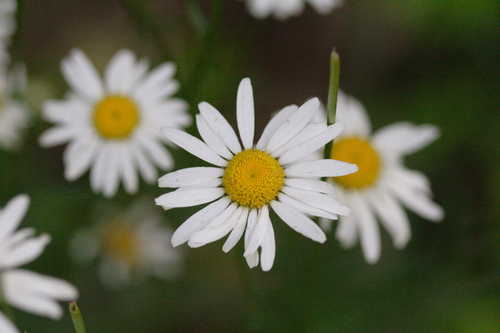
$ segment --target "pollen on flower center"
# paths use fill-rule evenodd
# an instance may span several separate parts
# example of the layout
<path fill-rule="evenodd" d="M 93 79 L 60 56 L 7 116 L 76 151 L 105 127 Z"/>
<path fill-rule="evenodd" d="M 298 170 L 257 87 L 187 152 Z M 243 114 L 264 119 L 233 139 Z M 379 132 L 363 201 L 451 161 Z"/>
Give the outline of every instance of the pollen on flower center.
<path fill-rule="evenodd" d="M 277 160 L 267 153 L 263 151 L 254 149 L 248 149 L 234 156 L 226 168 L 223 177 L 223 185 L 226 192 L 230 199 L 242 206 L 254 208 L 259 208 L 276 198 L 284 183 L 285 174 L 284 170 Z"/>
<path fill-rule="evenodd" d="M 359 168 L 359 172 L 344 176 L 332 178 L 335 182 L 348 189 L 359 189 L 371 186 L 377 181 L 380 171 L 381 165 L 381 161 L 378 153 L 367 140 L 357 137 L 348 137 L 337 140 L 333 145 L 331 152 L 331 158 L 334 159 L 356 164 Z"/>
<path fill-rule="evenodd" d="M 139 242 L 134 228 L 122 222 L 113 222 L 104 232 L 102 241 L 104 253 L 114 259 L 125 263 L 132 266 L 138 261 Z"/>
<path fill-rule="evenodd" d="M 124 139 L 130 136 L 140 122 L 140 115 L 138 107 L 134 101 L 128 97 L 117 95 L 111 95 L 106 97 L 97 103 L 94 108 L 93 121 L 98 133 L 104 138 L 109 139 Z"/>

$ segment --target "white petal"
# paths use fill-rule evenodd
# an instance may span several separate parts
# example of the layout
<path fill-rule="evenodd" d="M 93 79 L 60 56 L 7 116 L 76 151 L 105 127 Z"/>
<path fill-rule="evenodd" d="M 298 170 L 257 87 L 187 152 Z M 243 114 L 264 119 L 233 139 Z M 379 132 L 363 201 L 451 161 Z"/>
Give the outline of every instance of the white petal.
<path fill-rule="evenodd" d="M 70 55 L 62 61 L 62 70 L 66 80 L 79 95 L 90 101 L 96 101 L 102 96 L 103 90 L 101 81 L 97 72 L 86 56 L 80 50 L 76 49 L 71 51 Z"/>
<path fill-rule="evenodd" d="M 278 197 L 279 201 L 291 206 L 304 213 L 313 216 L 322 217 L 327 219 L 334 220 L 338 219 L 338 216 L 327 211 L 308 205 L 301 201 L 295 199 L 281 192 Z"/>
<path fill-rule="evenodd" d="M 241 146 L 235 133 L 233 129 L 227 121 L 218 110 L 211 105 L 205 102 L 201 102 L 198 106 L 200 112 L 203 117 L 207 122 L 214 132 L 219 135 L 229 149 L 235 154 L 241 152 Z"/>
<path fill-rule="evenodd" d="M 67 148 L 67 155 L 68 157 L 65 166 L 65 178 L 71 182 L 79 177 L 89 168 L 95 157 L 98 143 L 97 140 L 76 140 L 71 143 Z"/>
<path fill-rule="evenodd" d="M 420 192 L 414 192 L 410 189 L 405 186 L 403 186 L 396 184 L 390 183 L 389 185 L 392 190 L 399 200 L 408 208 L 414 212 L 422 217 L 432 221 L 438 222 L 444 217 L 444 213 L 441 207 L 433 202 L 424 194 Z"/>
<path fill-rule="evenodd" d="M 335 177 L 347 175 L 358 171 L 358 167 L 354 164 L 344 162 L 332 159 L 325 159 L 323 160 L 309 161 L 293 164 L 285 169 L 285 172 L 288 177 L 301 177 L 305 178 L 328 177 Z"/>
<path fill-rule="evenodd" d="M 248 218 L 247 223 L 247 227 L 245 233 L 244 246 L 247 247 L 251 236 L 256 226 L 258 213 L 257 215 L 257 209 L 251 209 Z M 259 254 L 256 250 L 256 252 L 248 256 L 245 256 L 245 259 L 249 267 L 252 268 L 258 266 L 259 262 Z"/>
<path fill-rule="evenodd" d="M 249 239 L 248 244 L 245 248 L 244 256 L 247 256 L 257 251 L 260 246 L 265 238 L 267 231 L 268 224 L 266 220 L 269 220 L 269 211 L 267 206 L 265 204 L 259 211 L 257 219 L 256 225 Z"/>
<path fill-rule="evenodd" d="M 269 122 L 265 128 L 256 146 L 257 149 L 262 150 L 267 146 L 269 141 L 278 129 L 292 114 L 294 112 L 298 110 L 298 106 L 294 105 L 290 105 L 280 110 Z"/>
<path fill-rule="evenodd" d="M 216 179 L 223 176 L 224 170 L 220 168 L 210 167 L 194 167 L 192 168 L 187 168 L 175 171 L 167 174 L 161 177 L 158 182 L 160 187 L 167 188 L 174 188 L 190 186 L 199 186 L 211 180 Z"/>
<path fill-rule="evenodd" d="M 153 183 L 157 178 L 157 171 L 150 161 L 145 155 L 140 147 L 136 145 L 131 145 L 131 151 L 134 160 L 143 178 L 149 183 Z"/>
<path fill-rule="evenodd" d="M 123 94 L 127 93 L 133 84 L 135 83 L 131 75 L 134 68 L 135 62 L 135 57 L 133 53 L 129 50 L 120 50 L 114 55 L 106 69 L 105 76 L 105 80 L 108 92 L 116 94 Z"/>
<path fill-rule="evenodd" d="M 328 212 L 335 215 L 348 215 L 350 211 L 348 207 L 341 204 L 330 195 L 325 194 L 316 192 L 303 190 L 286 186 L 284 186 L 282 191 L 293 198 L 308 205 Z"/>
<path fill-rule="evenodd" d="M 170 169 L 173 165 L 173 161 L 171 156 L 164 146 L 159 143 L 155 138 L 152 138 L 147 135 L 139 135 L 137 137 L 138 141 L 145 152 L 147 152 L 151 160 L 162 169 Z"/>
<path fill-rule="evenodd" d="M 285 144 L 302 130 L 309 122 L 314 115 L 316 111 L 320 106 L 320 102 L 317 98 L 313 98 L 305 103 L 295 112 L 286 120 L 274 134 L 271 138 L 265 150 L 271 153 Z"/>
<path fill-rule="evenodd" d="M 407 169 L 403 167 L 398 167 L 387 170 L 387 176 L 400 183 L 404 186 L 410 187 L 413 191 L 420 191 L 427 194 L 431 195 L 430 183 L 426 176 L 420 172 L 412 170 Z"/>
<path fill-rule="evenodd" d="M 189 246 L 194 248 L 203 246 L 207 244 L 218 240 L 222 238 L 228 234 L 236 225 L 243 211 L 243 207 L 239 207 L 233 202 L 225 211 L 218 216 L 212 221 L 203 229 L 193 234 L 190 238 L 188 244 Z"/>
<path fill-rule="evenodd" d="M 356 193 L 352 193 L 351 197 L 352 211 L 353 216 L 356 220 L 359 228 L 361 245 L 365 257 L 368 263 L 373 264 L 377 262 L 380 256 L 380 235 L 378 226 L 373 214 L 368 206 L 360 195 Z"/>
<path fill-rule="evenodd" d="M 357 240 L 357 230 L 356 221 L 350 216 L 344 216 L 339 220 L 335 235 L 336 238 L 341 244 L 344 248 L 350 248 L 354 246 Z"/>
<path fill-rule="evenodd" d="M 114 145 L 109 150 L 105 167 L 104 171 L 103 180 L 102 178 L 103 186 L 102 191 L 105 196 L 109 198 L 115 195 L 118 189 L 119 185 L 119 149 Z"/>
<path fill-rule="evenodd" d="M 279 148 L 272 152 L 272 155 L 277 158 L 281 156 L 288 151 L 312 139 L 327 129 L 326 123 L 310 123 L 299 133 L 293 138 Z M 319 149 L 315 151 L 318 151 L 322 148 L 317 148 Z"/>
<path fill-rule="evenodd" d="M 54 301 L 59 300 L 66 300 L 64 301 L 74 300 L 78 295 L 76 289 L 64 281 L 48 277 L 24 270 L 12 270 L 3 273 L 3 279 L 5 291 L 5 296 L 9 304 L 15 306 L 28 312 L 55 319 L 60 318 L 62 314 L 61 307 Z"/>
<path fill-rule="evenodd" d="M 175 247 L 180 245 L 188 241 L 192 234 L 204 227 L 204 225 L 225 210 L 230 203 L 230 199 L 228 197 L 224 197 L 210 204 L 199 211 L 186 220 L 174 233 L 171 240 L 172 246 Z"/>
<path fill-rule="evenodd" d="M 155 203 L 160 206 L 162 206 L 165 210 L 173 208 L 183 207 L 187 207 L 199 205 L 213 201 L 224 195 L 224 189 L 220 188 L 190 188 L 188 189 L 181 189 L 171 192 L 165 194 L 155 199 Z"/>
<path fill-rule="evenodd" d="M 321 193 L 334 194 L 336 193 L 334 186 L 328 182 L 316 179 L 298 178 L 285 178 L 285 184 L 292 187 L 304 190 L 319 192 Z"/>
<path fill-rule="evenodd" d="M 196 115 L 196 122 L 197 128 L 204 142 L 212 149 L 221 156 L 227 159 L 231 159 L 233 155 L 232 154 L 223 142 L 212 130 L 208 125 L 204 118 L 200 115 Z"/>
<path fill-rule="evenodd" d="M 263 242 L 261 246 L 262 250 L 261 251 L 261 266 L 263 271 L 269 271 L 273 267 L 276 251 L 275 237 L 273 227 L 270 219 L 266 219 L 266 223 L 268 223 L 266 235 Z"/>
<path fill-rule="evenodd" d="M 5 333 L 19 333 L 15 326 L 0 312 L 0 332 Z"/>
<path fill-rule="evenodd" d="M 243 208 L 243 210 L 240 216 L 238 221 L 234 227 L 231 233 L 228 237 L 226 241 L 223 246 L 223 250 L 226 254 L 227 253 L 236 245 L 241 238 L 245 230 L 245 228 L 250 210 L 247 208 Z"/>
<path fill-rule="evenodd" d="M 253 92 L 251 82 L 249 78 L 246 78 L 241 81 L 238 89 L 237 98 L 237 122 L 241 140 L 245 149 L 250 149 L 253 147 L 254 133 L 255 120 L 254 101 Z"/>
<path fill-rule="evenodd" d="M 286 152 L 280 157 L 279 161 L 282 165 L 292 163 L 322 148 L 340 134 L 342 130 L 343 126 L 339 124 L 335 124 L 330 126 L 324 131 L 315 137 L 291 149 Z"/>
<path fill-rule="evenodd" d="M 39 141 L 41 146 L 45 147 L 49 147 L 66 143 L 68 141 L 74 138 L 76 135 L 75 129 L 73 127 L 65 126 L 56 126 L 58 127 L 53 127 L 47 130 L 40 136 Z"/>
<path fill-rule="evenodd" d="M 128 147 L 122 146 L 119 154 L 121 163 L 119 165 L 125 189 L 129 193 L 135 193 L 138 189 L 139 183 L 137 175 L 132 158 L 132 154 Z"/>
<path fill-rule="evenodd" d="M 370 121 L 363 105 L 358 101 L 352 97 L 347 95 L 339 91 L 337 103 L 336 122 L 342 122 L 345 126 L 343 133 L 344 136 L 355 136 L 368 137 L 371 132 L 371 128 Z"/>
<path fill-rule="evenodd" d="M 324 233 L 318 225 L 305 215 L 294 208 L 290 206 L 280 202 L 276 201 L 272 201 L 271 205 L 273 209 L 280 218 L 289 226 L 294 230 L 299 233 L 317 242 L 322 243 L 326 242 L 326 237 Z"/>
<path fill-rule="evenodd" d="M 0 268 L 5 268 L 21 266 L 25 264 L 29 263 L 35 259 L 40 256 L 46 246 L 50 241 L 50 237 L 47 235 L 42 235 L 36 238 L 32 238 L 18 243 L 14 248 L 8 250 L 8 255 L 0 259 Z"/>
<path fill-rule="evenodd" d="M 384 191 L 383 190 L 379 190 L 368 193 L 368 201 L 372 208 L 379 217 L 381 222 L 390 234 L 391 234 L 394 245 L 398 248 L 402 248 L 406 245 L 410 238 L 410 225 L 406 214 L 394 198 Z"/>
<path fill-rule="evenodd" d="M 164 63 L 155 69 L 141 82 L 137 86 L 133 93 L 134 97 L 139 100 L 152 100 L 167 96 L 175 92 L 176 88 L 176 82 L 172 78 L 176 69 L 172 63 Z"/>
<path fill-rule="evenodd" d="M 173 128 L 166 128 L 162 131 L 167 138 L 190 153 L 207 162 L 219 166 L 224 166 L 228 163 L 218 155 L 202 141 L 180 130 Z"/>
<path fill-rule="evenodd" d="M 94 192 L 98 193 L 101 191 L 105 170 L 108 157 L 108 150 L 109 152 L 108 146 L 103 146 L 97 153 L 96 160 L 91 170 L 90 176 L 91 186 Z"/>
<path fill-rule="evenodd" d="M 375 133 L 373 137 L 373 142 L 380 151 L 391 152 L 404 155 L 413 153 L 428 145 L 439 136 L 439 130 L 436 126 L 428 125 L 424 125 L 416 126 L 409 123 L 398 123 L 384 127 Z"/>
<path fill-rule="evenodd" d="M 26 195 L 18 195 L 9 201 L 3 210 L 0 210 L 0 241 L 4 240 L 6 236 L 10 234 L 18 227 L 22 220 L 25 215 L 29 205 L 30 201 L 29 197 Z"/>

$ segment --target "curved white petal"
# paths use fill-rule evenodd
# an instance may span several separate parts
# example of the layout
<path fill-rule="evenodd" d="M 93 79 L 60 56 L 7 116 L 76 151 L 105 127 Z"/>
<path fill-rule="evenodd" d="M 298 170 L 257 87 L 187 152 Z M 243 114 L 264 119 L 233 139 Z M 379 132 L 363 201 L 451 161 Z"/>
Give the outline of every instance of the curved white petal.
<path fill-rule="evenodd" d="M 258 213 L 257 214 L 257 209 L 251 209 L 248 217 L 244 240 L 244 247 L 247 248 L 250 238 L 256 226 Z M 249 267 L 252 268 L 258 266 L 259 262 L 259 254 L 257 251 L 247 256 L 245 256 L 245 259 Z"/>
<path fill-rule="evenodd" d="M 105 72 L 105 81 L 108 92 L 114 94 L 124 94 L 128 92 L 135 82 L 134 77 L 130 75 L 133 73 L 135 62 L 135 55 L 129 50 L 124 49 L 119 51 L 113 56 L 108 65 Z"/>
<path fill-rule="evenodd" d="M 340 215 L 344 216 L 349 214 L 351 212 L 347 206 L 342 205 L 330 195 L 325 194 L 311 191 L 303 190 L 286 186 L 283 186 L 282 192 L 301 202 L 305 203 L 305 204 L 322 210 L 330 213 L 334 215 Z"/>
<path fill-rule="evenodd" d="M 30 202 L 30 198 L 26 195 L 22 194 L 24 195 L 19 195 L 10 200 L 4 208 L 0 212 L 0 242 L 4 241 L 5 237 L 12 233 L 19 225 L 25 215 L 28 208 Z"/>
<path fill-rule="evenodd" d="M 280 202 L 276 201 L 272 201 L 271 205 L 273 209 L 280 218 L 289 226 L 294 230 L 299 233 L 317 242 L 322 243 L 326 242 L 326 237 L 324 233 L 318 225 L 305 215 L 294 208 L 290 206 Z"/>
<path fill-rule="evenodd" d="M 319 193 L 334 194 L 336 193 L 335 187 L 327 181 L 323 181 L 318 179 L 302 178 L 285 178 L 285 185 L 303 190 L 319 192 Z"/>
<path fill-rule="evenodd" d="M 245 248 L 244 256 L 248 256 L 257 251 L 260 246 L 265 238 L 267 231 L 269 216 L 269 211 L 266 205 L 259 209 L 256 225 L 249 239 L 248 244 Z"/>
<path fill-rule="evenodd" d="M 21 241 L 14 245 L 13 248 L 8 249 L 6 255 L 0 258 L 0 268 L 10 268 L 20 266 L 29 263 L 35 259 L 40 256 L 46 246 L 50 241 L 50 237 L 47 235 L 41 235 L 39 237 Z"/>
<path fill-rule="evenodd" d="M 274 230 L 270 219 L 266 219 L 265 221 L 268 225 L 267 230 L 265 237 L 261 246 L 261 267 L 263 271 L 270 271 L 273 266 L 276 252 L 276 248 Z"/>
<path fill-rule="evenodd" d="M 231 126 L 218 110 L 208 103 L 202 101 L 198 106 L 200 113 L 207 122 L 214 132 L 218 134 L 229 149 L 235 154 L 239 153 L 242 149 L 235 132 Z"/>
<path fill-rule="evenodd" d="M 349 196 L 351 197 L 352 211 L 353 217 L 356 221 L 359 229 L 361 245 L 365 257 L 368 263 L 373 264 L 377 262 L 380 256 L 381 247 L 380 242 L 380 235 L 378 225 L 370 209 L 362 197 L 358 193 L 353 193 Z"/>
<path fill-rule="evenodd" d="M 82 51 L 78 49 L 74 49 L 67 58 L 64 59 L 62 63 L 62 71 L 65 78 L 75 92 L 90 101 L 96 101 L 102 97 L 103 93 L 103 89 L 101 80 L 94 67 Z"/>
<path fill-rule="evenodd" d="M 13 324 L 0 312 L 0 332 L 5 333 L 19 333 L 19 332 Z"/>
<path fill-rule="evenodd" d="M 289 164 L 294 162 L 322 148 L 340 134 L 343 128 L 342 124 L 335 124 L 330 126 L 325 130 L 321 133 L 313 138 L 291 149 L 286 152 L 279 158 L 279 162 L 283 165 Z"/>
<path fill-rule="evenodd" d="M 199 186 L 211 180 L 216 179 L 223 176 L 224 170 L 220 168 L 210 167 L 193 167 L 179 170 L 169 173 L 161 177 L 158 182 L 159 187 L 166 188 L 174 188 L 190 186 Z"/>
<path fill-rule="evenodd" d="M 247 208 L 243 208 L 242 212 L 231 233 L 228 237 L 226 241 L 223 246 L 223 250 L 226 254 L 227 253 L 236 245 L 243 235 L 247 222 L 248 216 L 251 210 Z"/>
<path fill-rule="evenodd" d="M 332 220 L 338 220 L 338 215 L 332 213 L 309 205 L 303 202 L 293 198 L 281 192 L 278 197 L 279 201 L 291 206 L 304 213 L 308 215 L 313 216 L 321 217 Z"/>
<path fill-rule="evenodd" d="M 313 98 L 306 102 L 283 123 L 270 139 L 268 144 L 265 150 L 271 153 L 285 144 L 291 139 L 298 134 L 301 130 L 305 128 L 314 115 L 316 111 L 320 106 L 319 99 Z"/>
<path fill-rule="evenodd" d="M 325 160 L 320 160 L 301 162 L 291 165 L 285 169 L 285 172 L 288 177 L 310 178 L 325 177 L 335 177 L 347 175 L 358 171 L 358 167 L 354 164 L 349 163 L 336 160 L 332 159 L 323 159 Z"/>
<path fill-rule="evenodd" d="M 337 101 L 336 122 L 340 122 L 344 124 L 345 128 L 343 132 L 343 136 L 357 136 L 366 137 L 370 136 L 371 130 L 371 126 L 370 121 L 363 105 L 354 98 L 342 92 L 339 92 Z"/>
<path fill-rule="evenodd" d="M 227 159 L 231 159 L 233 155 L 232 154 L 221 139 L 214 133 L 205 120 L 201 115 L 196 115 L 196 122 L 197 128 L 204 142 L 212 149 L 221 156 Z"/>
<path fill-rule="evenodd" d="M 178 246 L 188 241 L 192 234 L 193 234 L 205 226 L 211 220 L 225 210 L 230 203 L 230 199 L 228 197 L 224 197 L 208 205 L 193 215 L 189 218 L 182 224 L 176 230 L 172 236 L 171 242 L 173 247 Z"/>
<path fill-rule="evenodd" d="M 292 113 L 298 110 L 298 106 L 294 105 L 290 105 L 280 110 L 269 122 L 266 126 L 259 140 L 256 145 L 256 149 L 262 150 L 266 147 L 268 143 L 271 138 L 282 124 L 290 117 Z"/>
<path fill-rule="evenodd" d="M 252 86 L 249 78 L 246 78 L 241 81 L 238 89 L 237 98 L 237 122 L 241 140 L 245 149 L 250 149 L 253 147 L 255 122 L 254 99 Z"/>
<path fill-rule="evenodd" d="M 443 209 L 438 205 L 431 200 L 424 194 L 420 192 L 416 192 L 404 186 L 390 182 L 389 186 L 392 191 L 396 196 L 406 207 L 422 217 L 428 219 L 428 220 L 437 222 L 443 219 L 444 215 Z"/>
<path fill-rule="evenodd" d="M 181 189 L 171 192 L 165 194 L 155 199 L 155 203 L 160 206 L 162 206 L 165 210 L 174 208 L 183 207 L 187 207 L 199 205 L 213 201 L 225 194 L 224 189 L 220 188 L 190 188 L 188 189 Z"/>
<path fill-rule="evenodd" d="M 209 163 L 222 167 L 226 165 L 227 161 L 223 159 L 218 155 L 207 145 L 200 140 L 180 130 L 173 128 L 166 128 L 162 131 L 167 138 L 168 139 L 185 150 L 199 158 Z"/>
<path fill-rule="evenodd" d="M 408 242 L 411 236 L 410 225 L 406 214 L 397 201 L 385 191 L 381 190 L 377 190 L 366 194 L 371 207 L 380 218 L 380 220 L 390 234 L 396 248 L 403 248 Z"/>
<path fill-rule="evenodd" d="M 426 146 L 439 137 L 439 130 L 436 126 L 430 125 L 422 125 L 418 126 L 408 123 L 403 122 L 387 126 L 377 131 L 373 137 L 373 143 L 379 150 L 385 153 L 393 153 L 403 155 L 411 154 Z"/>
<path fill-rule="evenodd" d="M 98 144 L 97 140 L 76 140 L 71 143 L 67 148 L 67 157 L 65 167 L 65 178 L 70 181 L 76 180 L 78 178 L 89 168 L 93 161 L 94 161 Z"/>
<path fill-rule="evenodd" d="M 212 221 L 204 228 L 202 230 L 198 231 L 191 236 L 188 243 L 189 247 L 195 248 L 203 246 L 207 244 L 218 240 L 222 238 L 228 234 L 236 225 L 243 211 L 243 207 L 239 207 L 233 202 L 229 207 Z"/>
<path fill-rule="evenodd" d="M 351 216 L 343 216 L 338 222 L 338 227 L 336 228 L 335 237 L 341 244 L 345 248 L 350 248 L 354 246 L 357 240 L 357 227 L 355 219 Z"/>

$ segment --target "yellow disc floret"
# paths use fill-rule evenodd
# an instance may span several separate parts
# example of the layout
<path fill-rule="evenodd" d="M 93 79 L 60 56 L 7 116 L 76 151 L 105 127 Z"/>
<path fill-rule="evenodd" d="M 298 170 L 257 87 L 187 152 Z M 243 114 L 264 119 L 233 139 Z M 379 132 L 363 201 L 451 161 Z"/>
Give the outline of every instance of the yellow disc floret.
<path fill-rule="evenodd" d="M 267 153 L 263 151 L 254 149 L 248 149 L 236 155 L 228 164 L 225 170 L 223 178 L 223 185 L 227 194 L 231 200 L 242 206 L 253 208 L 260 208 L 276 198 L 284 183 L 285 175 L 284 170 L 277 160 Z"/>
<path fill-rule="evenodd" d="M 348 189 L 360 189 L 372 186 L 377 181 L 380 171 L 381 165 L 381 161 L 378 153 L 370 143 L 370 142 L 362 138 L 356 137 L 345 137 L 334 142 L 331 153 L 331 158 L 338 160 L 355 164 L 359 167 L 359 172 L 344 176 L 332 178 L 335 182 Z"/>
<path fill-rule="evenodd" d="M 94 124 L 97 131 L 101 137 L 108 139 L 116 140 L 125 139 L 130 136 L 139 123 L 140 119 L 140 113 L 138 107 L 134 101 L 128 97 L 117 95 L 111 95 L 106 97 L 97 103 L 94 108 L 93 119 Z"/>
<path fill-rule="evenodd" d="M 110 257 L 114 259 L 125 263 L 130 266 L 132 266 L 136 264 L 138 260 L 139 250 L 139 242 L 134 228 L 126 223 L 120 222 L 112 222 L 106 229 L 103 235 L 103 252 Z"/>

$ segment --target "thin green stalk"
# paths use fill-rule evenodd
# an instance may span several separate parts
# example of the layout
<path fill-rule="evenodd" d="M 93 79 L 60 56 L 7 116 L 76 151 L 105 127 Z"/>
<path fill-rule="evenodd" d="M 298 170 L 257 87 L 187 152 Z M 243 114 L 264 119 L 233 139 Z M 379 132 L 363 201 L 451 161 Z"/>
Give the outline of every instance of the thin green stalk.
<path fill-rule="evenodd" d="M 86 333 L 86 329 L 83 317 L 78 306 L 76 302 L 71 302 L 69 305 L 69 310 L 72 320 L 74 327 L 76 333 Z"/>
<path fill-rule="evenodd" d="M 335 121 L 335 119 L 337 104 L 337 97 L 339 88 L 340 70 L 340 58 L 337 52 L 334 49 L 331 54 L 330 63 L 330 79 L 329 84 L 328 103 L 327 107 L 328 113 L 328 123 L 332 125 Z"/>
<path fill-rule="evenodd" d="M 202 10 L 200 6 L 199 0 L 187 0 L 187 12 L 190 20 L 194 28 L 199 35 L 205 34 L 208 24 L 206 17 L 204 15 Z"/>

